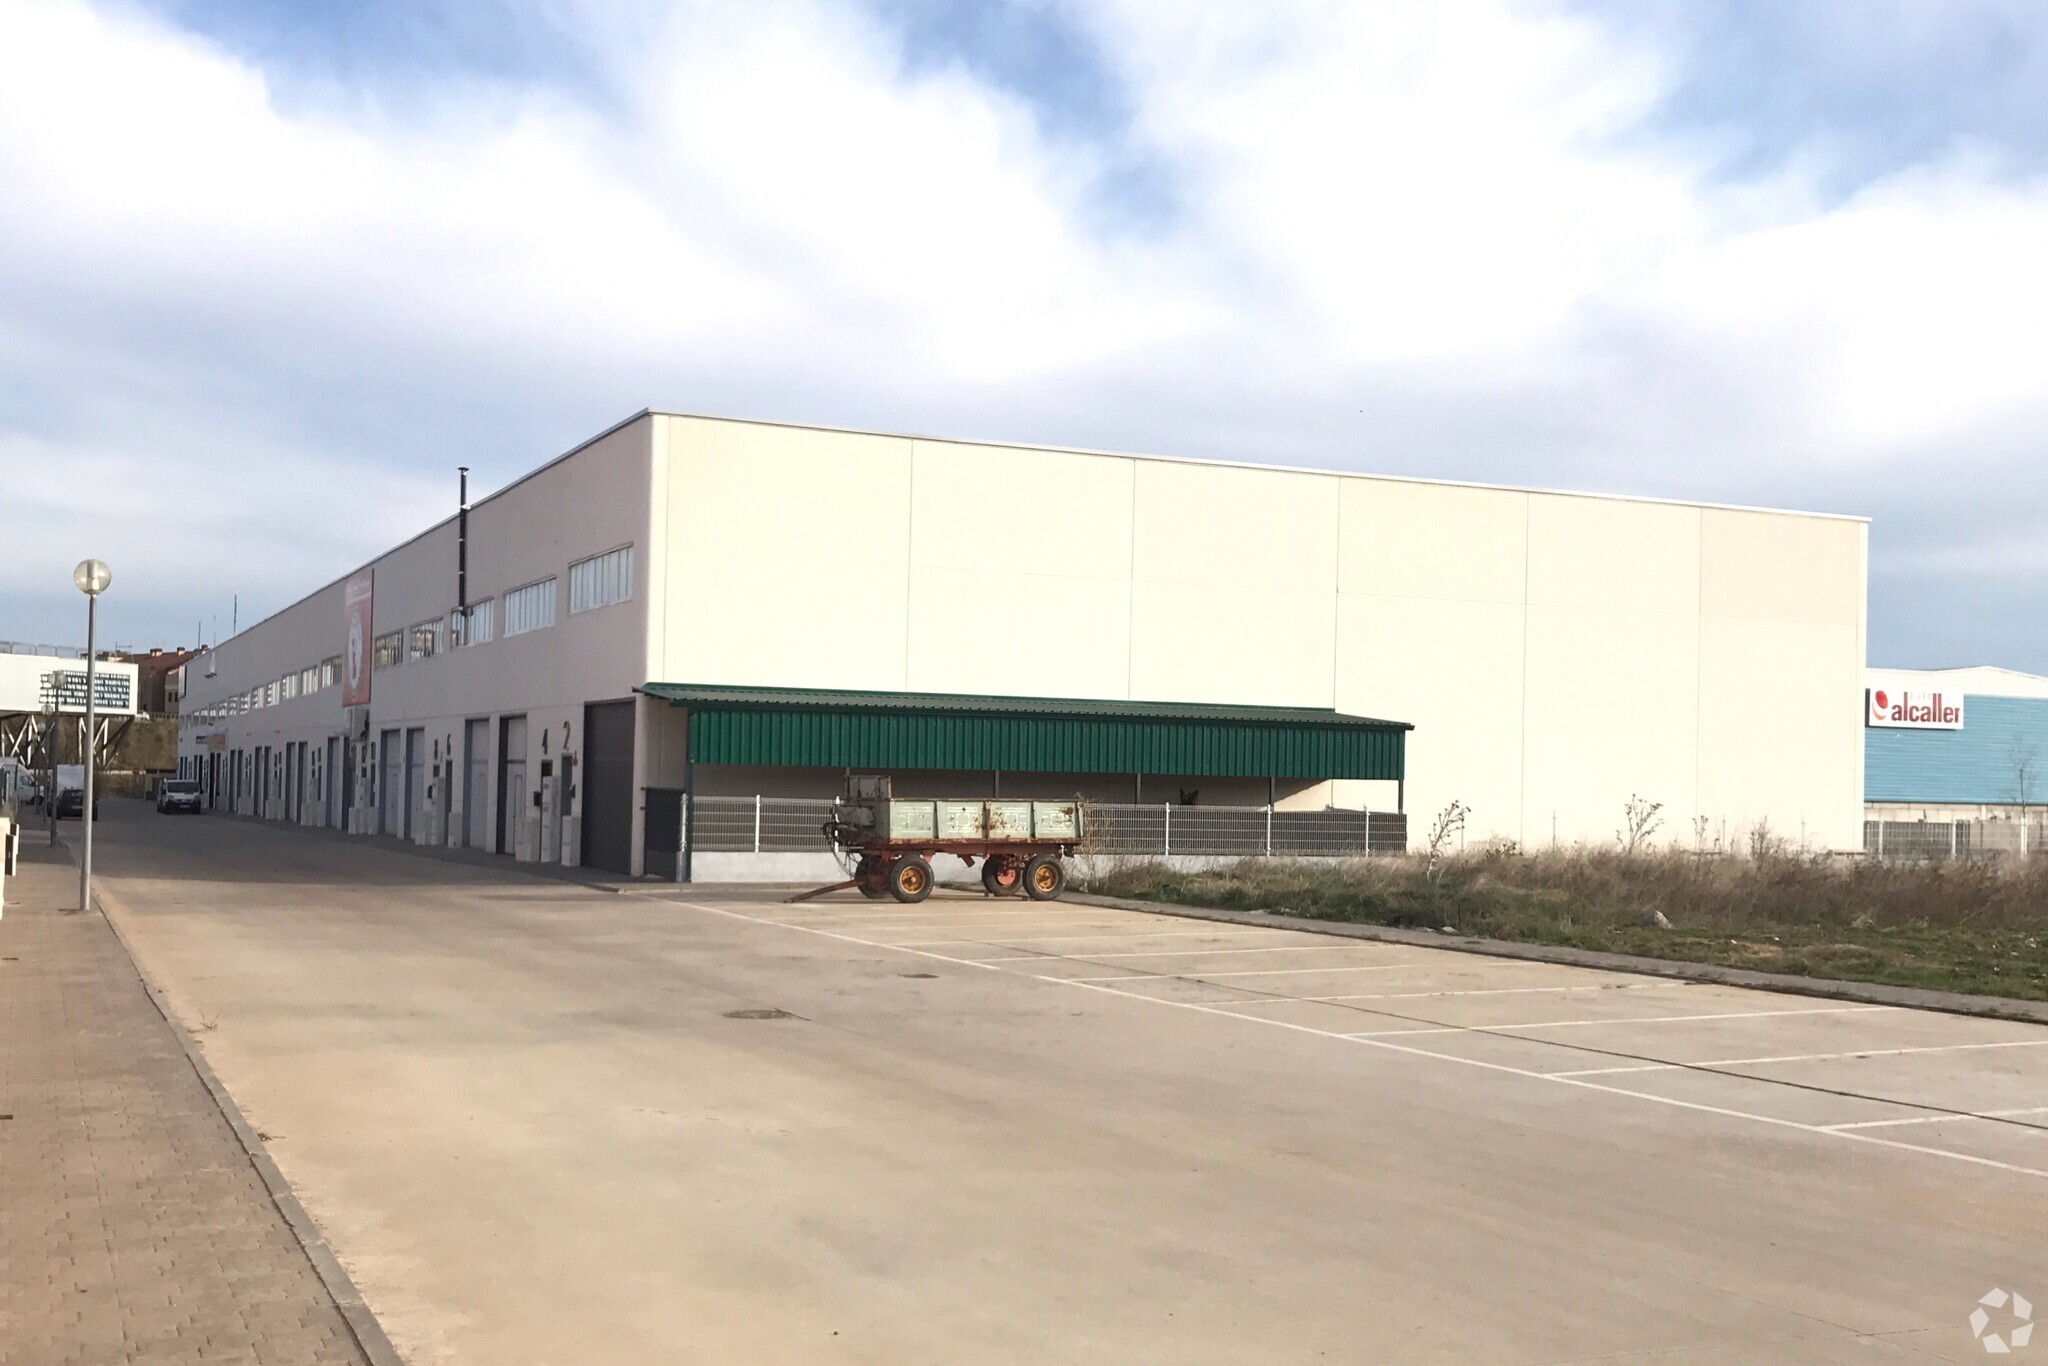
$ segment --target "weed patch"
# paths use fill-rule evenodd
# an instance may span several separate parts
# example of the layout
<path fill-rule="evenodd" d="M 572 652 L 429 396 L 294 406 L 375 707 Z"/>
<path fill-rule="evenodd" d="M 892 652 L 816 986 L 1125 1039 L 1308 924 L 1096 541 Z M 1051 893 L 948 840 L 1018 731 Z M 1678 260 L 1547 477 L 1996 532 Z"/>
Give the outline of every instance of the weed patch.
<path fill-rule="evenodd" d="M 1428 863 L 1422 858 L 1299 861 L 1252 859 L 1214 870 L 1182 872 L 1154 862 L 1125 865 L 1090 878 L 1088 890 L 1133 899 L 1430 930 L 1816 976 L 2048 1001 L 2048 860 L 1899 864 L 1783 856 L 1702 859 L 1682 852 L 1637 853 L 1590 850 L 1529 855 L 1487 850 Z"/>

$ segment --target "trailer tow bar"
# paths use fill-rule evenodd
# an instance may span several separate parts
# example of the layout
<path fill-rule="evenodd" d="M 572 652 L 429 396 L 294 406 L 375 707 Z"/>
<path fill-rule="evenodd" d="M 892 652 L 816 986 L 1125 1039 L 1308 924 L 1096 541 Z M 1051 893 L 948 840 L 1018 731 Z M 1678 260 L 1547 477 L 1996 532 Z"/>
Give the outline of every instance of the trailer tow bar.
<path fill-rule="evenodd" d="M 793 904 L 805 902 L 826 894 L 858 887 L 857 878 L 844 881 L 815 888 L 792 895 L 784 899 L 783 904 Z"/>

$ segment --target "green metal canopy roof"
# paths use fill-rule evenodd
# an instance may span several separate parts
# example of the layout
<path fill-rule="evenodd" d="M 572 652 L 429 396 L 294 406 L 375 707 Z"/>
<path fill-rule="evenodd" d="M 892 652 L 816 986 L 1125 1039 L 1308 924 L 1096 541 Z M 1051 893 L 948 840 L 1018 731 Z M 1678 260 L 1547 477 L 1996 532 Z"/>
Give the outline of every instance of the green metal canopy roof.
<path fill-rule="evenodd" d="M 1406 724 L 1313 708 L 1224 706 L 1192 703 L 739 687 L 650 682 L 638 691 L 690 710 L 690 758 L 695 763 L 903 769 L 1001 770 L 1013 772 L 1122 773 L 1258 777 L 1393 779 L 1403 778 Z"/>

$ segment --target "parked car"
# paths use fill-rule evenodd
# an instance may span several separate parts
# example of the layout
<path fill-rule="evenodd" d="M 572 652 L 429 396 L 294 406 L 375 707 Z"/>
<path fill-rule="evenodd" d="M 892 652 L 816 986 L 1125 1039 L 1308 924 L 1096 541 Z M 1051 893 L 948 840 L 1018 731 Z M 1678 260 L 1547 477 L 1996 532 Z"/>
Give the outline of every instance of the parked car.
<path fill-rule="evenodd" d="M 157 785 L 156 810 L 160 813 L 188 812 L 196 814 L 201 811 L 201 788 L 198 781 L 187 779 L 165 779 Z"/>
<path fill-rule="evenodd" d="M 81 764 L 59 764 L 54 771 L 52 806 L 54 819 L 80 816 L 83 811 L 85 771 Z M 92 812 L 95 822 L 100 816 L 100 795 L 95 791 Z"/>
<path fill-rule="evenodd" d="M 58 819 L 82 816 L 84 804 L 84 793 L 82 786 L 74 787 L 59 787 L 54 798 L 54 817 Z M 96 793 L 93 804 L 93 820 L 98 820 L 100 816 L 100 801 Z"/>

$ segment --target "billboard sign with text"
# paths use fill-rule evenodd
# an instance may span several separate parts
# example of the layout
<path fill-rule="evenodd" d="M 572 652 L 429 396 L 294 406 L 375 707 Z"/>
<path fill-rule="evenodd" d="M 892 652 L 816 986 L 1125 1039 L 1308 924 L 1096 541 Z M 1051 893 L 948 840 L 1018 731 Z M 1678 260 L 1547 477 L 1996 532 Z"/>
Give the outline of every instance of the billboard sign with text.
<path fill-rule="evenodd" d="M 1964 699 L 1961 695 L 1881 689 L 1867 689 L 1867 723 L 1870 727 L 1889 728 L 1959 730 L 1964 729 Z"/>
<path fill-rule="evenodd" d="M 373 624 L 374 570 L 364 569 L 346 581 L 344 586 L 345 640 L 343 655 L 343 706 L 362 706 L 370 703 L 372 668 L 371 651 Z"/>

